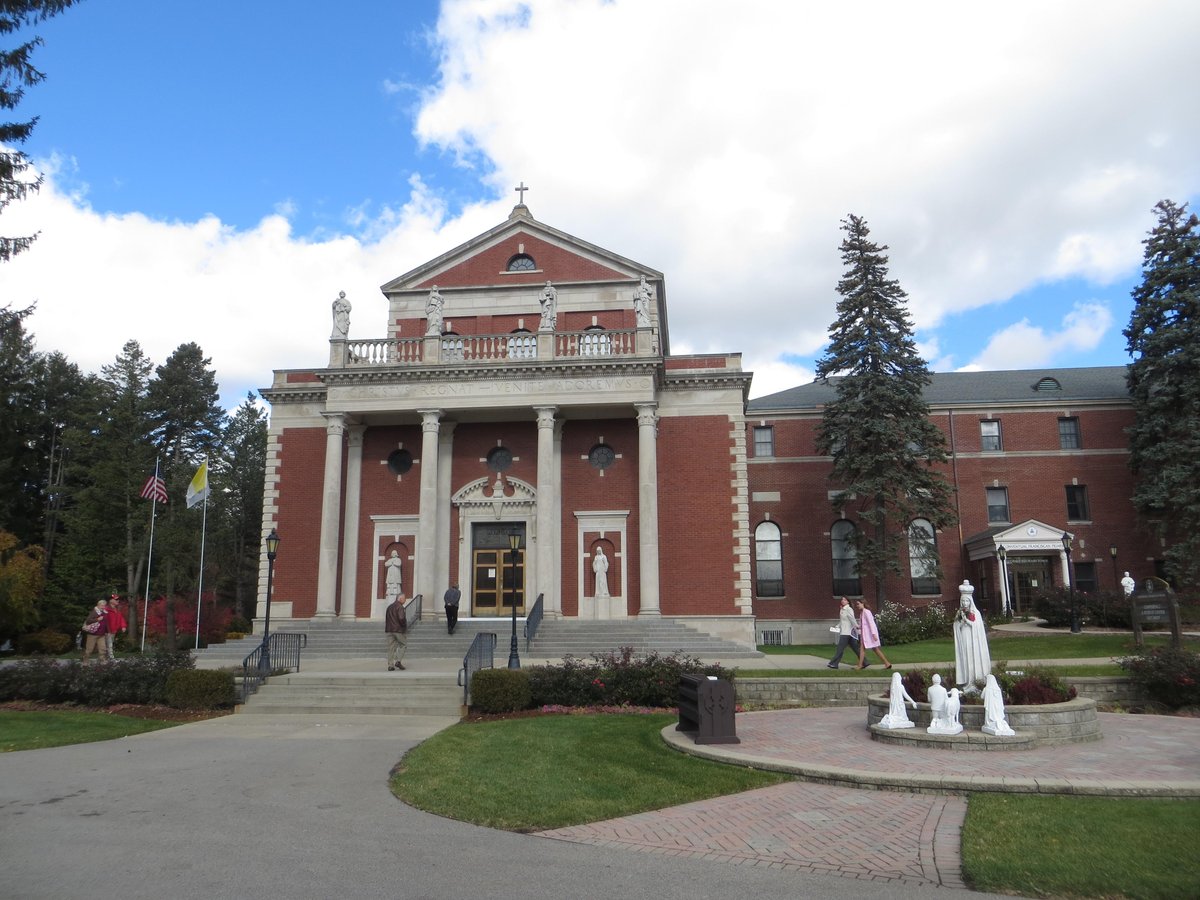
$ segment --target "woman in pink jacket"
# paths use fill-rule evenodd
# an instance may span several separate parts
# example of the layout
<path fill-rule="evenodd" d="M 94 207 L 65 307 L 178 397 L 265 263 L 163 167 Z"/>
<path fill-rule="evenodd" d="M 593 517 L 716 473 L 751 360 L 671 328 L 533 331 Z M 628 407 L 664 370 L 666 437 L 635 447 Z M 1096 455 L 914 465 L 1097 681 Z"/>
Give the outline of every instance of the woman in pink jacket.
<path fill-rule="evenodd" d="M 892 665 L 881 649 L 881 642 L 877 625 L 872 612 L 865 605 L 862 599 L 856 599 L 853 604 L 859 620 L 860 637 L 859 648 L 859 662 L 858 669 L 864 669 L 868 664 L 865 659 L 865 653 L 867 649 L 873 649 L 876 654 L 885 665 L 885 669 L 891 669 Z"/>

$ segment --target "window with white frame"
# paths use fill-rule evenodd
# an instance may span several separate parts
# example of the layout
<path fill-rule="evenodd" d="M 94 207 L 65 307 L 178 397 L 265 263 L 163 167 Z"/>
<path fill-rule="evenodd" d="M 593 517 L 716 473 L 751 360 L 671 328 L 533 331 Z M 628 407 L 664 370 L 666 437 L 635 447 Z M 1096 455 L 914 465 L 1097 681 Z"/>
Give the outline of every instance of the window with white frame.
<path fill-rule="evenodd" d="M 774 522 L 767 521 L 759 524 L 755 530 L 756 592 L 759 597 L 778 597 L 784 595 L 782 571 L 782 537 L 780 527 Z"/>

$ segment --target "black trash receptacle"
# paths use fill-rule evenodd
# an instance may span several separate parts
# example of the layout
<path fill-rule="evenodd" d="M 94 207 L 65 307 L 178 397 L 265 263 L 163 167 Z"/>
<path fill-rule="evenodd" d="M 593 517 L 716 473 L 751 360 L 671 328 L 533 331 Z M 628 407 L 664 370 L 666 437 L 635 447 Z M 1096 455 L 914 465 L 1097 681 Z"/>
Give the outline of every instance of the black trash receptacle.
<path fill-rule="evenodd" d="M 703 675 L 682 675 L 679 686 L 679 722 L 675 730 L 691 734 L 696 744 L 713 744 L 740 743 L 735 726 L 735 696 L 732 684 L 725 680 Z"/>

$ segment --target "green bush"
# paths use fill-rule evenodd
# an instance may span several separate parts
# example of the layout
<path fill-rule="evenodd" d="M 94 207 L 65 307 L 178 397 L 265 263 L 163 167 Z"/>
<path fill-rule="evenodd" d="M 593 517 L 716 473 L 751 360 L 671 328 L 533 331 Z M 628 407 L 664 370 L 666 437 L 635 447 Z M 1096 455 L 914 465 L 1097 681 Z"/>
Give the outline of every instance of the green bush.
<path fill-rule="evenodd" d="M 530 679 L 526 670 L 512 669 L 483 669 L 473 674 L 470 684 L 471 707 L 482 713 L 493 714 L 513 712 L 529 708 L 531 703 Z"/>
<path fill-rule="evenodd" d="M 1136 655 L 1117 660 L 1118 664 L 1129 673 L 1132 679 L 1143 687 L 1152 699 L 1172 708 L 1200 706 L 1200 653 L 1169 647 L 1159 647 L 1151 649 L 1144 649 Z"/>
<path fill-rule="evenodd" d="M 1081 625 L 1127 629 L 1131 627 L 1130 605 L 1123 592 L 1097 591 L 1087 592 L 1075 591 L 1075 602 L 1080 618 Z M 1039 589 L 1033 594 L 1032 602 L 1035 613 L 1051 627 L 1069 627 L 1071 623 L 1071 590 L 1059 587 Z"/>
<path fill-rule="evenodd" d="M 677 706 L 680 677 L 684 674 L 713 675 L 733 682 L 734 672 L 715 665 L 705 665 L 697 658 L 672 654 L 665 656 L 653 652 L 644 657 L 635 657 L 632 647 L 622 647 L 617 650 L 593 656 L 591 664 L 573 657 L 566 657 L 561 665 L 533 667 L 529 671 L 533 706 L 632 706 L 670 708 Z"/>
<path fill-rule="evenodd" d="M 226 632 L 236 632 L 244 634 L 252 632 L 251 623 L 243 617 L 236 616 L 231 618 L 226 627 Z"/>
<path fill-rule="evenodd" d="M 173 707 L 183 709 L 213 709 L 234 705 L 236 698 L 233 675 L 228 672 L 212 670 L 179 669 L 170 673 L 166 682 L 166 702 Z"/>
<path fill-rule="evenodd" d="M 73 637 L 51 629 L 43 629 L 22 636 L 16 641 L 17 651 L 22 655 L 60 655 L 69 651 L 73 644 Z"/>
<path fill-rule="evenodd" d="M 993 672 L 1001 689 L 1006 705 L 1039 705 L 1065 702 L 1077 697 L 1077 689 L 1073 686 L 1067 685 L 1053 668 L 1041 666 L 1027 667 L 1021 670 L 1021 674 L 1006 672 L 1007 662 L 998 662 L 993 667 Z"/>
<path fill-rule="evenodd" d="M 191 668 L 195 665 L 188 652 L 160 651 L 141 657 L 110 663 L 83 665 L 73 662 L 63 664 L 53 660 L 28 660 L 0 668 L 0 700 L 27 700 L 51 703 L 76 703 L 89 706 L 105 706 L 122 703 L 139 704 L 158 704 L 166 702 L 166 681 L 172 671 Z"/>
<path fill-rule="evenodd" d="M 924 606 L 910 606 L 892 601 L 884 601 L 882 608 L 875 617 L 882 643 L 886 646 L 902 644 L 951 636 L 953 620 L 942 601 L 934 601 Z"/>

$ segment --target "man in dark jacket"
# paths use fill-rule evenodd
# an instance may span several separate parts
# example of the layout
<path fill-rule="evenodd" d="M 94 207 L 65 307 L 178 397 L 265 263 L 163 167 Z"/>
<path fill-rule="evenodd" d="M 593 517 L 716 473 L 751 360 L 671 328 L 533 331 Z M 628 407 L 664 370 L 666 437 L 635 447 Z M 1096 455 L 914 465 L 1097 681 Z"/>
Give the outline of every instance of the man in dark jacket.
<path fill-rule="evenodd" d="M 453 635 L 456 628 L 458 617 L 458 610 L 461 594 L 457 584 L 452 584 L 448 590 L 444 593 L 444 604 L 447 620 L 447 624 L 448 634 Z"/>
<path fill-rule="evenodd" d="M 388 671 L 405 670 L 402 661 L 407 645 L 407 634 L 408 626 L 405 607 L 405 599 L 403 595 L 398 595 L 392 604 L 386 608 L 385 619 L 385 630 L 388 640 Z"/>

